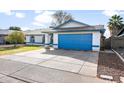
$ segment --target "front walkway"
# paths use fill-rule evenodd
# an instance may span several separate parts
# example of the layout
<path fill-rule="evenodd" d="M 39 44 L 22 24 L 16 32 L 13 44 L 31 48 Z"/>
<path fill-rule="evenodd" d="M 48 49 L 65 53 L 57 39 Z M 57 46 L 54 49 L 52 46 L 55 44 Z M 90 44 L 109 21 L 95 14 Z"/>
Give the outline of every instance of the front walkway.
<path fill-rule="evenodd" d="M 96 77 L 97 67 L 98 53 L 96 52 L 89 52 L 79 51 L 61 50 L 52 50 L 48 51 L 41 49 L 43 50 L 37 50 L 28 52 L 20 53 L 12 55 L 0 56 L 0 82 L 59 82 L 81 82 L 90 82 L 88 83 L 97 82 L 110 82 L 110 81 L 99 79 Z"/>

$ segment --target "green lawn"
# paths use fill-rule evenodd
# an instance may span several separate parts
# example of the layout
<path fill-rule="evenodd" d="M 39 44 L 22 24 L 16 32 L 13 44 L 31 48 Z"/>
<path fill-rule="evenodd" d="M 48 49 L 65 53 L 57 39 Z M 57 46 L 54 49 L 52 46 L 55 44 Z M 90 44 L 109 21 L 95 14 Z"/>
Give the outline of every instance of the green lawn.
<path fill-rule="evenodd" d="M 13 47 L 9 48 L 0 48 L 0 55 L 14 54 L 15 53 L 24 52 L 33 50 L 37 50 L 43 48 L 40 46 L 23 46 L 14 48 Z"/>

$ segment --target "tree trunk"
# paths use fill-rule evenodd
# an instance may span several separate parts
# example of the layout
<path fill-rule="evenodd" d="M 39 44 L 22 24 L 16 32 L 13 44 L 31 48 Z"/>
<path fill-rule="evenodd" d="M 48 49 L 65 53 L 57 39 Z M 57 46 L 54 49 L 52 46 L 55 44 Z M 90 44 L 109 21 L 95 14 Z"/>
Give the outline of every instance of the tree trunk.
<path fill-rule="evenodd" d="M 17 46 L 17 42 L 14 43 L 14 48 L 18 47 Z"/>

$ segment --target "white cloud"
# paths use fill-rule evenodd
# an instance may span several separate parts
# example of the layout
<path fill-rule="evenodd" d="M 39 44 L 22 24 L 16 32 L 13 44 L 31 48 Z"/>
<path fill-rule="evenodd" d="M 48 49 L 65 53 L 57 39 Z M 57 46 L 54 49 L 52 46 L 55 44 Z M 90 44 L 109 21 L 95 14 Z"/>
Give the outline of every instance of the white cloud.
<path fill-rule="evenodd" d="M 44 11 L 44 12 L 38 15 L 34 18 L 34 22 L 32 22 L 33 25 L 40 26 L 45 26 L 46 24 L 50 24 L 52 22 L 52 18 L 51 15 L 55 12 L 51 11 Z"/>
<path fill-rule="evenodd" d="M 28 27 L 21 27 L 21 28 L 23 31 L 28 30 L 30 30 L 30 28 Z"/>
<path fill-rule="evenodd" d="M 38 13 L 43 13 L 43 10 L 36 10 L 33 12 Z"/>
<path fill-rule="evenodd" d="M 2 13 L 9 16 L 12 15 L 16 16 L 18 18 L 24 18 L 25 16 L 25 14 L 23 13 L 18 13 L 17 11 L 17 13 L 13 11 L 9 10 L 0 10 L 0 13 Z"/>
<path fill-rule="evenodd" d="M 101 13 L 103 14 L 110 17 L 116 14 L 119 15 L 120 12 L 117 10 L 106 10 Z"/>
<path fill-rule="evenodd" d="M 46 26 L 44 25 L 39 22 L 32 22 L 33 25 L 38 26 Z"/>
<path fill-rule="evenodd" d="M 121 10 L 120 14 L 124 14 L 123 10 L 122 12 Z"/>
<path fill-rule="evenodd" d="M 15 13 L 15 16 L 18 18 L 24 18 L 25 16 L 25 14 L 23 13 Z"/>
<path fill-rule="evenodd" d="M 116 14 L 119 15 L 124 14 L 124 11 L 116 10 L 105 10 L 101 13 L 103 14 L 110 17 Z"/>
<path fill-rule="evenodd" d="M 10 10 L 0 10 L 0 13 L 4 13 L 5 15 L 9 15 L 9 16 L 14 14 L 15 13 Z"/>

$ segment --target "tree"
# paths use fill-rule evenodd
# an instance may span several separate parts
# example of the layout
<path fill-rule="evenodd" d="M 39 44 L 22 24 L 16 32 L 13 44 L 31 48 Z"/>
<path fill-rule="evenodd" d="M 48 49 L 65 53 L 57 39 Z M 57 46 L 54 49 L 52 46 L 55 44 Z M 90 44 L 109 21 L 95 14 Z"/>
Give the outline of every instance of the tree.
<path fill-rule="evenodd" d="M 53 21 L 51 25 L 54 26 L 60 25 L 61 24 L 65 22 L 66 21 L 73 19 L 72 15 L 68 13 L 61 10 L 59 10 L 55 12 L 52 16 L 53 17 Z"/>
<path fill-rule="evenodd" d="M 8 28 L 10 29 L 8 30 L 14 30 L 21 31 L 21 28 L 20 27 L 12 26 Z"/>
<path fill-rule="evenodd" d="M 122 30 L 122 28 L 124 25 L 122 20 L 124 19 L 120 16 L 118 15 L 114 15 L 109 19 L 108 26 L 109 29 L 112 37 L 112 35 L 117 35 L 118 32 L 121 28 Z"/>
<path fill-rule="evenodd" d="M 14 31 L 11 33 L 5 38 L 6 42 L 8 42 L 15 45 L 13 46 L 16 47 L 18 45 L 16 44 L 21 44 L 25 42 L 25 34 L 24 36 L 23 32 L 19 31 Z"/>

